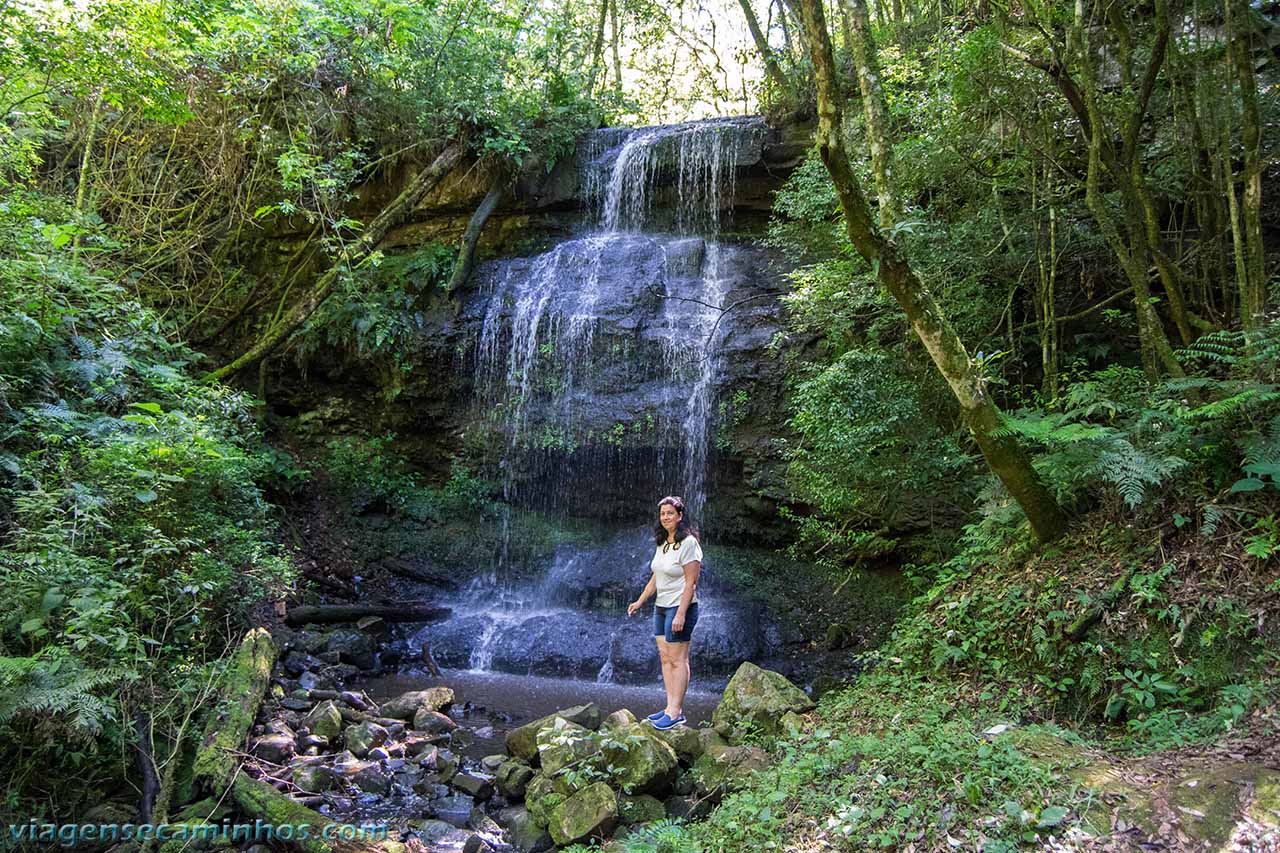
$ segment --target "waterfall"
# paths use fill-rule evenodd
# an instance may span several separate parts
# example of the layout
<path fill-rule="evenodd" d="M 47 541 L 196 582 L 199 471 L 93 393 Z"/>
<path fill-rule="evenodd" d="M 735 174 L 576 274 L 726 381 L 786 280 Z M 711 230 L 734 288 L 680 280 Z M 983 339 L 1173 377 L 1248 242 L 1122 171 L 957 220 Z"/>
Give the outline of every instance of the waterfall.
<path fill-rule="evenodd" d="M 502 457 L 497 473 L 508 505 L 619 522 L 626 528 L 602 544 L 560 547 L 532 581 L 504 581 L 509 525 L 504 516 L 499 564 L 467 584 L 451 601 L 454 618 L 418 632 L 443 666 L 570 677 L 601 682 L 656 677 L 649 619 L 620 612 L 644 583 L 653 547 L 649 514 L 660 495 L 681 494 L 694 520 L 701 520 L 712 485 L 717 380 L 723 375 L 720 349 L 731 322 L 723 312 L 734 287 L 754 285 L 759 272 L 743 248 L 719 240 L 723 210 L 732 209 L 738 160 L 764 127 L 758 119 L 731 119 L 660 127 L 596 130 L 578 148 L 579 188 L 588 214 L 582 230 L 538 255 L 486 262 L 476 270 L 480 286 L 468 311 L 476 333 L 468 364 L 473 378 L 474 423 L 487 430 L 483 443 Z M 727 670 L 759 649 L 757 614 L 751 607 L 716 599 L 699 623 L 698 664 Z M 702 584 L 700 600 L 715 598 L 714 584 Z"/>
<path fill-rule="evenodd" d="M 592 221 L 587 231 L 537 256 L 494 263 L 483 293 L 484 312 L 472 367 L 478 412 L 501 436 L 507 450 L 500 473 L 506 501 L 555 510 L 571 510 L 560 501 L 576 477 L 600 477 L 639 490 L 682 494 L 696 518 L 705 508 L 717 369 L 716 345 L 729 286 L 724 260 L 737 249 L 717 241 L 722 209 L 732 204 L 738 155 L 746 139 L 763 131 L 758 120 L 724 119 L 662 127 L 598 130 L 580 147 L 580 184 Z M 645 397 L 614 413 L 599 405 L 603 393 L 626 383 L 648 385 Z M 632 452 L 628 426 L 651 443 L 655 456 Z M 602 334 L 601 326 L 611 323 L 611 335 Z"/>

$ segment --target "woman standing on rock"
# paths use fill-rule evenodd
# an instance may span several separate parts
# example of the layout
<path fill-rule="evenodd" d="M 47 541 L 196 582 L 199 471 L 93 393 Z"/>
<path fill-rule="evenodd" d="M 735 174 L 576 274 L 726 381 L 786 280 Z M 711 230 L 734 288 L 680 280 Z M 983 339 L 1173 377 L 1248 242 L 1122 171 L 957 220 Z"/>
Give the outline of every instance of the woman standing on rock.
<path fill-rule="evenodd" d="M 638 598 L 627 606 L 628 616 L 633 615 L 652 596 L 656 595 L 654 614 L 654 631 L 668 703 L 664 709 L 647 717 L 657 729 L 670 729 L 685 722 L 682 707 L 690 679 L 689 653 L 691 636 L 698 618 L 697 587 L 703 554 L 694 529 L 686 517 L 681 497 L 667 496 L 658 503 L 659 517 L 654 529 L 656 547 L 651 563 L 652 576 Z"/>

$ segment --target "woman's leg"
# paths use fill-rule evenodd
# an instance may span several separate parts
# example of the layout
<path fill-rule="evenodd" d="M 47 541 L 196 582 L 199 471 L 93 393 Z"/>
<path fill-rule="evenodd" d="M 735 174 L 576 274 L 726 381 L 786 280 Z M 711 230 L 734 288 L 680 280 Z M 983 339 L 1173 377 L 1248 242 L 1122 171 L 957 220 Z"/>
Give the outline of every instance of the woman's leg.
<path fill-rule="evenodd" d="M 673 718 L 680 716 L 683 710 L 683 703 L 691 677 L 690 664 L 690 642 L 675 642 L 667 644 L 671 665 L 668 692 L 669 696 L 667 714 Z"/>
<path fill-rule="evenodd" d="M 673 706 L 673 686 L 675 677 L 671 655 L 671 650 L 676 644 L 669 645 L 661 635 L 655 638 L 658 651 L 666 696 L 665 712 L 670 715 L 673 708 L 679 705 Z"/>

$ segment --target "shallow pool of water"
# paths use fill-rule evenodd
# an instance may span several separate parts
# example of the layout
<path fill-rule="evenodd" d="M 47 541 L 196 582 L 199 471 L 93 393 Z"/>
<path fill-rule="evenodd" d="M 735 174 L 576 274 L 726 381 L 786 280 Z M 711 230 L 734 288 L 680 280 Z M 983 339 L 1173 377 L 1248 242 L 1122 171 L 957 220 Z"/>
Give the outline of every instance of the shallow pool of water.
<path fill-rule="evenodd" d="M 512 729 L 566 707 L 595 702 L 605 715 L 622 708 L 630 709 L 639 719 L 665 705 L 665 695 L 660 683 L 650 686 L 623 685 L 500 673 L 445 669 L 441 679 L 426 673 L 401 673 L 365 681 L 352 686 L 365 691 L 374 701 L 381 702 L 407 691 L 442 685 L 453 688 L 456 703 L 450 714 L 470 731 L 470 743 L 460 743 L 455 751 L 467 757 L 477 758 L 505 751 L 505 734 Z M 686 698 L 684 712 L 690 727 L 709 721 L 721 694 L 708 690 L 691 689 Z M 455 739 L 466 742 L 467 735 Z"/>

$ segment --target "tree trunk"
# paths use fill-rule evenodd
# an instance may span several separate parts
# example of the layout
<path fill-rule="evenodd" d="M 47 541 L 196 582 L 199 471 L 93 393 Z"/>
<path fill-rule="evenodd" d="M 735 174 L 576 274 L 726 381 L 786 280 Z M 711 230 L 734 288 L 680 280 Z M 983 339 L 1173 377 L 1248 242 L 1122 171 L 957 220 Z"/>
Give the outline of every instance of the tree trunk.
<path fill-rule="evenodd" d="M 456 262 L 446 289 L 451 292 L 465 285 L 473 269 L 476 245 L 487 220 L 501 202 L 506 192 L 507 178 L 505 172 L 500 171 L 495 177 L 487 193 L 470 219 L 461 241 Z"/>
<path fill-rule="evenodd" d="M 272 352 L 307 320 L 332 293 L 343 274 L 371 255 L 388 232 L 405 218 L 422 198 L 439 184 L 442 179 L 460 162 L 466 150 L 465 142 L 454 142 L 444 149 L 431 166 L 415 177 L 403 191 L 369 225 L 339 261 L 334 263 L 317 281 L 310 292 L 278 323 L 264 333 L 263 337 L 245 353 L 230 363 L 206 374 L 203 382 L 219 381 L 257 362 Z"/>
<path fill-rule="evenodd" d="M 881 75 L 876 46 L 872 35 L 866 0 L 843 0 L 851 31 L 853 57 L 862 99 L 867 138 L 879 204 L 879 225 L 886 230 L 899 220 L 900 216 L 892 189 L 893 140 L 889 128 L 889 113 L 881 82 Z"/>
<path fill-rule="evenodd" d="M 600 13 L 596 30 L 587 89 L 587 95 L 594 94 L 597 73 L 603 60 L 603 54 L 605 31 L 609 8 L 609 0 L 601 0 Z"/>
<path fill-rule="evenodd" d="M 611 15 L 611 47 L 614 78 L 614 97 L 622 97 L 622 74 L 620 56 L 620 35 L 621 29 L 618 15 L 617 0 L 609 0 Z"/>
<path fill-rule="evenodd" d="M 377 616 L 388 622 L 433 622 L 448 618 L 452 611 L 447 608 L 430 605 L 415 604 L 387 605 L 354 604 L 350 605 L 300 605 L 289 610 L 285 622 L 293 628 L 308 624 L 326 624 L 355 622 L 367 616 Z"/>
<path fill-rule="evenodd" d="M 766 75 L 785 99 L 792 100 L 790 88 L 787 78 L 780 67 L 751 7 L 750 0 L 739 0 L 747 25 L 757 49 L 760 54 L 765 66 Z"/>
<path fill-rule="evenodd" d="M 1039 478 L 1027 455 L 1010 436 L 999 436 L 1000 412 L 987 395 L 983 379 L 938 305 L 893 243 L 878 232 L 845 150 L 842 135 L 842 97 L 837 84 L 829 36 L 820 0 L 796 0 L 814 68 L 817 87 L 819 124 L 816 135 L 819 152 L 833 183 L 845 215 L 848 237 L 862 257 L 876 268 L 880 282 L 891 292 L 906 314 L 910 324 L 952 390 L 961 408 L 962 416 L 989 465 L 1023 509 L 1038 540 L 1051 541 L 1065 533 L 1067 518 Z"/>
<path fill-rule="evenodd" d="M 78 224 L 86 209 L 92 162 L 92 154 L 100 121 L 104 98 L 101 89 L 95 96 L 94 106 L 89 118 L 79 171 L 75 204 L 76 224 Z M 73 236 L 72 249 L 78 251 L 81 245 L 81 235 L 78 230 Z"/>
<path fill-rule="evenodd" d="M 1228 33 L 1241 99 L 1241 123 L 1245 157 L 1243 175 L 1244 190 L 1241 205 L 1245 274 L 1241 277 L 1244 284 L 1240 297 L 1242 325 L 1248 330 L 1260 326 L 1266 307 L 1266 286 L 1261 223 L 1262 176 L 1263 166 L 1261 158 L 1261 125 L 1252 52 L 1252 28 L 1249 21 L 1250 7 L 1248 3 L 1228 0 Z"/>

